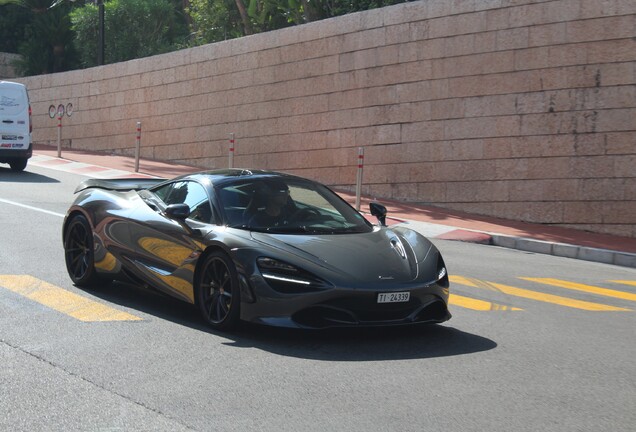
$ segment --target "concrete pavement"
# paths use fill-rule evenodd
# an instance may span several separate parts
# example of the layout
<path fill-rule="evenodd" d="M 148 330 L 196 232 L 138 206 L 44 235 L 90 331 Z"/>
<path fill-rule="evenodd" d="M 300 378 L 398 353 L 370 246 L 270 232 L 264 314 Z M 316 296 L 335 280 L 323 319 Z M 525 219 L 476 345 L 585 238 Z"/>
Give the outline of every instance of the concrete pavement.
<path fill-rule="evenodd" d="M 622 237 L 563 228 L 501 219 L 464 213 L 431 206 L 387 200 L 380 200 L 388 208 L 391 223 L 403 223 L 430 238 L 463 241 L 487 244 L 526 251 L 636 268 L 636 238 Z M 147 177 L 159 177 L 168 178 L 201 170 L 199 168 L 158 161 L 140 160 L 139 172 L 134 172 L 135 165 L 133 157 L 64 149 L 59 159 L 55 147 L 36 145 L 34 149 L 34 155 L 27 166 L 38 166 L 66 171 L 98 178 Z M 342 197 L 352 204 L 355 202 L 355 194 L 343 191 L 338 191 Z M 367 210 L 371 197 L 362 197 L 361 210 Z"/>

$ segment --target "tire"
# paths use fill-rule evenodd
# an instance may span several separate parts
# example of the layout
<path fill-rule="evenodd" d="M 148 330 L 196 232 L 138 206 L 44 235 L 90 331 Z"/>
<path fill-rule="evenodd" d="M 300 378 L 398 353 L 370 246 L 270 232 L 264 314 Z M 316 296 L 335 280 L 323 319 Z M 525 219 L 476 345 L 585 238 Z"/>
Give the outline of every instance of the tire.
<path fill-rule="evenodd" d="M 16 159 L 9 162 L 10 167 L 12 171 L 18 171 L 16 172 L 22 171 L 26 168 L 27 164 L 27 159 Z"/>
<path fill-rule="evenodd" d="M 101 280 L 96 273 L 95 267 L 93 233 L 91 227 L 86 218 L 82 215 L 76 215 L 70 221 L 67 226 L 64 239 L 65 260 L 68 274 L 75 285 L 82 287 L 87 287 L 97 285 Z"/>
<path fill-rule="evenodd" d="M 198 307 L 206 323 L 217 330 L 230 330 L 237 327 L 240 317 L 240 290 L 236 268 L 231 259 L 223 252 L 219 250 L 206 255 L 198 273 L 195 288 L 195 293 Z"/>

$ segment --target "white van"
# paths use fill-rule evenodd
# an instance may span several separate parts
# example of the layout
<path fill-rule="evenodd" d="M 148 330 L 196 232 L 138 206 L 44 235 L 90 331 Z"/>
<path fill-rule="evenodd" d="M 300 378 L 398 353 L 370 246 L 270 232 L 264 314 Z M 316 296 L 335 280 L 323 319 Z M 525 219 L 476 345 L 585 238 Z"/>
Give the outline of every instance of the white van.
<path fill-rule="evenodd" d="M 28 160 L 32 155 L 32 141 L 31 134 L 32 130 L 31 115 L 31 109 L 26 87 L 22 84 L 13 82 L 0 81 L 0 163 L 8 163 L 13 171 L 21 171 L 25 169 Z"/>

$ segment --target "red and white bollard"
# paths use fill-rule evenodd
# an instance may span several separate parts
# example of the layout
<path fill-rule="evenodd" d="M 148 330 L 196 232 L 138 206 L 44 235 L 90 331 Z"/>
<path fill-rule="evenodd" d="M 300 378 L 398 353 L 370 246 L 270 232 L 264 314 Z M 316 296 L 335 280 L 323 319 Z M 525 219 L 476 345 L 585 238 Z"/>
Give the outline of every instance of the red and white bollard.
<path fill-rule="evenodd" d="M 137 122 L 136 136 L 135 155 L 135 172 L 139 172 L 140 147 L 141 143 L 141 122 Z"/>
<path fill-rule="evenodd" d="M 229 168 L 232 169 L 233 167 L 233 162 L 235 150 L 235 142 L 234 133 L 230 133 L 229 148 Z"/>
<path fill-rule="evenodd" d="M 357 175 L 356 192 L 356 196 L 355 207 L 357 211 L 360 211 L 361 192 L 363 173 L 364 161 L 364 148 L 359 146 L 358 151 L 358 166 Z"/>
<path fill-rule="evenodd" d="M 61 142 L 62 122 L 62 114 L 58 114 L 57 136 L 57 157 L 61 159 Z"/>

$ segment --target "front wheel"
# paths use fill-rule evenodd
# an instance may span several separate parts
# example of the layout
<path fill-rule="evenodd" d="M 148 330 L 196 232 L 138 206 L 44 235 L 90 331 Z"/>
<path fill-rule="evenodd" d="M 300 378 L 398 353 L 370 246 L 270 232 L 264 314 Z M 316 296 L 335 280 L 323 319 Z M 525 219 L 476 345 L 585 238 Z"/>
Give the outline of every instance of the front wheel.
<path fill-rule="evenodd" d="M 205 256 L 198 275 L 195 288 L 197 303 L 204 320 L 212 327 L 219 330 L 229 330 L 237 326 L 240 315 L 240 291 L 236 267 L 230 258 L 223 251 L 215 251 Z"/>
<path fill-rule="evenodd" d="M 85 287 L 96 284 L 100 281 L 95 269 L 94 262 L 94 246 L 92 229 L 87 219 L 82 215 L 76 215 L 70 221 L 67 227 L 64 239 L 65 260 L 68 273 L 74 284 L 81 287 Z"/>

